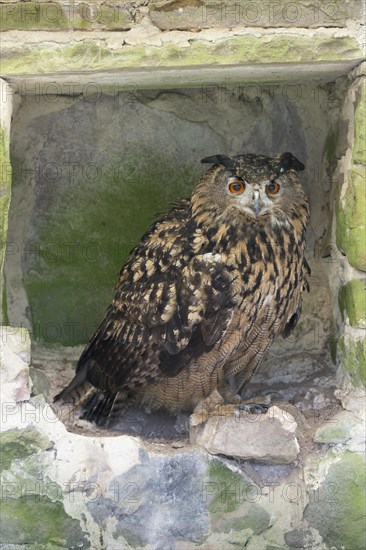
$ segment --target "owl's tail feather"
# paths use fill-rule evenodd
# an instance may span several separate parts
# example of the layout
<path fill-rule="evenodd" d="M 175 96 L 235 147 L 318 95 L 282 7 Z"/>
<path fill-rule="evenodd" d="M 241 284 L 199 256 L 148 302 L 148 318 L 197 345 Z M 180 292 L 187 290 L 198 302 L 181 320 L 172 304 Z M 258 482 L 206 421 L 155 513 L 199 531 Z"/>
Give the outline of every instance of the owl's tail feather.
<path fill-rule="evenodd" d="M 81 369 L 74 377 L 70 383 L 58 394 L 54 397 L 53 401 L 56 402 L 60 401 L 68 403 L 69 402 L 77 403 L 81 401 L 89 392 L 89 391 L 92 386 L 86 379 L 86 369 Z"/>
<path fill-rule="evenodd" d="M 123 392 L 118 392 L 96 391 L 83 406 L 83 414 L 82 418 L 95 423 L 100 426 L 108 426 L 124 416 L 130 408 L 134 406 L 135 402 L 133 398 L 129 397 L 127 402 L 127 394 Z"/>

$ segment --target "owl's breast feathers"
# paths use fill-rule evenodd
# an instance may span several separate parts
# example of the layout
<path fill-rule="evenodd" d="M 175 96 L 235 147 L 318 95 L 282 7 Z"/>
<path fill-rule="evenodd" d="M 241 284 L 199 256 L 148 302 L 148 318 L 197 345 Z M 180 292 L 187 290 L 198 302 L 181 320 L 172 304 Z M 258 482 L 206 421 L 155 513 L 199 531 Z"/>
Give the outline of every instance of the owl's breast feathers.
<path fill-rule="evenodd" d="M 245 224 L 240 220 L 218 221 L 212 218 L 212 212 L 202 213 L 204 222 L 192 215 L 191 202 L 187 199 L 176 203 L 173 209 L 159 218 L 143 237 L 140 243 L 133 251 L 120 273 L 116 295 L 101 324 L 79 359 L 75 378 L 58 397 L 64 398 L 86 380 L 102 391 L 114 392 L 122 390 L 128 391 L 177 374 L 194 359 L 210 351 L 222 341 L 235 313 L 242 309 L 244 318 L 251 326 L 238 326 L 244 337 L 256 321 L 258 308 L 271 304 L 274 320 L 272 324 L 273 337 L 281 331 L 285 333 L 295 325 L 301 306 L 303 287 L 305 283 L 304 252 L 304 233 L 308 214 L 295 217 L 292 223 L 272 224 L 268 218 L 261 224 Z"/>

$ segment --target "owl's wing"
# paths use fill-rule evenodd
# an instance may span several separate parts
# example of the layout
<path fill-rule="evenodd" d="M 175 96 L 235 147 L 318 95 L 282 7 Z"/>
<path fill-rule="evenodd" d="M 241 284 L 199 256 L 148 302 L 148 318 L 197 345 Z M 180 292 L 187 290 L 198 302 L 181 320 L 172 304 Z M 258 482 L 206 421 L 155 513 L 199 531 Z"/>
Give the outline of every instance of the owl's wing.
<path fill-rule="evenodd" d="M 116 295 L 99 328 L 80 357 L 75 378 L 59 397 L 64 397 L 86 380 L 101 390 L 115 391 L 133 389 L 165 377 L 176 375 L 193 357 L 197 357 L 209 350 L 219 341 L 227 327 L 233 312 L 232 277 L 218 255 L 208 254 L 192 257 L 184 234 L 187 230 L 187 218 L 166 217 L 156 223 L 144 237 L 140 245 L 135 249 L 121 272 Z"/>
<path fill-rule="evenodd" d="M 296 308 L 295 311 L 290 318 L 289 318 L 282 331 L 282 335 L 285 339 L 292 333 L 296 326 L 301 314 L 302 306 L 302 295 L 305 290 L 310 291 L 310 287 L 308 279 L 311 274 L 311 270 L 309 264 L 304 256 L 302 267 L 302 286 L 299 299 L 296 304 Z"/>

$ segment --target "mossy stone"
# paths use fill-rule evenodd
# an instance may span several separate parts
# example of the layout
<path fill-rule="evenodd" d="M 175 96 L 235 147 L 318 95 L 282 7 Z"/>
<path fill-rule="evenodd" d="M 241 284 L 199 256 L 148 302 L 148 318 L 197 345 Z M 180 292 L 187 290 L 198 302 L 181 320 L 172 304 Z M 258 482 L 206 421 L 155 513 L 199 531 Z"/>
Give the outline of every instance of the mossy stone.
<path fill-rule="evenodd" d="M 250 529 L 256 536 L 268 528 L 270 524 L 270 515 L 260 506 L 254 503 L 249 503 L 248 509 L 242 512 L 239 517 L 228 518 L 227 516 L 222 517 L 221 520 L 216 523 L 215 531 L 225 533 L 235 532 Z"/>
<path fill-rule="evenodd" d="M 275 2 L 259 3 L 230 0 L 220 3 L 216 3 L 212 0 L 164 0 L 166 1 L 149 2 L 149 16 L 153 23 L 162 30 L 187 30 L 194 29 L 231 27 L 231 28 L 248 26 L 253 27 L 275 27 L 279 28 L 294 27 L 345 27 L 349 18 L 362 18 L 362 9 L 357 0 L 349 3 L 341 0 L 335 0 L 328 2 L 321 8 L 311 0 L 302 0 L 300 4 L 286 0 Z"/>
<path fill-rule="evenodd" d="M 27 2 L 18 1 L 14 2 L 2 3 L 0 7 L 0 28 L 2 31 L 11 30 L 24 30 L 28 31 L 45 30 L 91 30 L 95 29 L 112 30 L 128 30 L 133 24 L 133 20 L 129 12 L 125 9 L 124 4 L 115 3 L 110 5 L 104 3 L 99 5 L 95 2 L 91 5 L 86 2 L 75 3 L 53 2 Z"/>
<path fill-rule="evenodd" d="M 2 271 L 4 262 L 7 237 L 8 217 L 8 212 L 10 203 L 11 189 L 12 172 L 9 153 L 9 135 L 0 124 L 0 166 L 1 170 L 0 181 L 0 284 L 2 280 Z M 4 294 L 5 290 L 3 289 L 0 296 L 0 303 L 6 304 L 6 299 L 4 299 Z M 6 316 L 3 310 L 3 322 L 6 322 Z"/>
<path fill-rule="evenodd" d="M 353 162 L 359 164 L 366 165 L 366 81 L 364 80 L 362 85 L 360 91 L 357 103 L 355 110 L 354 121 L 354 143 L 353 147 L 352 156 Z"/>
<path fill-rule="evenodd" d="M 36 2 L 31 1 L 27 2 L 13 2 L 0 4 L 0 31 L 15 30 L 51 30 L 72 28 L 71 18 L 68 18 L 64 11 L 61 3 L 57 2 Z"/>
<path fill-rule="evenodd" d="M 346 310 L 350 325 L 359 328 L 366 328 L 366 279 L 360 280 L 356 279 L 347 282 L 339 291 L 339 305 L 342 316 L 342 318 Z"/>
<path fill-rule="evenodd" d="M 314 441 L 318 443 L 334 443 L 332 444 L 344 443 L 350 439 L 352 430 L 357 424 L 359 420 L 349 412 L 343 410 L 320 426 L 317 430 L 314 436 Z"/>
<path fill-rule="evenodd" d="M 32 311 L 33 339 L 47 345 L 75 345 L 85 343 L 96 329 L 114 295 L 114 288 L 120 269 L 128 255 L 159 212 L 168 209 L 173 199 L 189 195 L 194 177 L 184 168 L 177 175 L 173 186 L 169 184 L 169 175 L 164 172 L 164 164 L 152 161 L 150 167 L 146 164 L 140 168 L 136 182 L 131 186 L 131 172 L 126 164 L 117 176 L 113 171 L 105 176 L 95 185 L 81 181 L 72 188 L 59 186 L 48 213 L 39 215 L 37 261 L 25 271 L 24 284 Z M 34 244 L 32 239 L 25 243 L 31 251 Z"/>
<path fill-rule="evenodd" d="M 309 503 L 305 509 L 304 516 L 310 527 L 317 529 L 323 538 L 324 542 L 330 546 L 338 548 L 360 549 L 365 548 L 366 543 L 365 536 L 365 519 L 366 494 L 365 489 L 366 465 L 364 457 L 353 453 L 345 452 L 340 461 L 330 466 L 327 476 L 318 489 L 309 494 Z"/>
<path fill-rule="evenodd" d="M 358 270 L 366 271 L 366 203 L 365 199 L 366 195 L 366 178 L 365 167 L 359 166 L 354 166 L 351 170 L 349 174 L 348 184 L 345 195 L 341 200 L 340 196 L 337 201 L 336 212 L 337 223 L 336 232 L 336 239 L 337 245 L 347 256 L 349 263 Z"/>
<path fill-rule="evenodd" d="M 30 427 L 23 429 L 11 429 L 0 433 L 0 450 L 1 454 L 0 471 L 7 469 L 11 466 L 12 461 L 16 459 L 21 459 L 43 450 L 49 448 L 51 444 L 49 438 L 34 428 Z"/>
<path fill-rule="evenodd" d="M 209 471 L 209 480 L 212 485 L 208 486 L 207 491 L 212 497 L 209 507 L 209 511 L 213 516 L 215 522 L 217 517 L 219 526 L 221 522 L 222 514 L 230 513 L 239 508 L 244 503 L 248 502 L 253 495 L 253 489 L 255 494 L 255 486 L 242 475 L 238 472 L 233 472 L 220 461 L 215 459 L 210 462 Z"/>
<path fill-rule="evenodd" d="M 2 502 L 2 525 L 1 540 L 2 544 L 36 544 L 38 549 L 43 544 L 52 543 L 61 547 L 68 548 L 90 548 L 90 545 L 77 520 L 70 517 L 65 511 L 62 503 L 58 502 L 54 502 L 46 496 L 35 494 L 28 494 L 20 499 L 13 498 L 9 498 Z"/>
<path fill-rule="evenodd" d="M 366 388 L 366 337 L 362 340 L 356 341 L 351 340 L 350 337 L 342 336 L 339 341 L 337 349 L 337 354 L 341 361 L 346 371 L 348 372 L 356 386 L 363 384 Z"/>
<path fill-rule="evenodd" d="M 168 43 L 159 47 L 144 45 L 124 45 L 120 49 L 112 50 L 98 40 L 87 38 L 81 42 L 72 44 L 68 43 L 45 48 L 43 44 L 30 46 L 24 45 L 4 52 L 2 63 L 2 73 L 8 75 L 19 75 L 23 74 L 72 71 L 115 70 L 122 68 L 200 66 L 206 64 L 270 63 L 331 61 L 360 59 L 364 56 L 356 39 L 345 37 L 332 38 L 320 36 L 308 37 L 290 34 L 257 37 L 250 35 L 238 36 L 216 41 L 195 40 L 189 45 Z"/>

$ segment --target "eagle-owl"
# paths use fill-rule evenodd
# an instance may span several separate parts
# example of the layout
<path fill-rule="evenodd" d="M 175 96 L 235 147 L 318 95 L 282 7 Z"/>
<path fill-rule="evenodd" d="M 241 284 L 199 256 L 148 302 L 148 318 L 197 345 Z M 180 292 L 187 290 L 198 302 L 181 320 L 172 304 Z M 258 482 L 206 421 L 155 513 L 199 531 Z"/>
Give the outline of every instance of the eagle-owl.
<path fill-rule="evenodd" d="M 216 390 L 228 401 L 228 396 L 237 394 L 254 373 L 265 353 L 277 335 L 287 336 L 294 327 L 300 315 L 303 291 L 308 287 L 307 276 L 311 274 L 304 256 L 306 226 L 309 218 L 308 202 L 296 173 L 305 166 L 289 152 L 275 158 L 250 154 L 233 156 L 219 155 L 206 158 L 201 162 L 214 164 L 196 185 L 190 198 L 177 201 L 172 208 L 158 219 L 143 236 L 121 269 L 115 297 L 99 327 L 79 359 L 74 379 L 55 399 L 78 399 L 84 407 L 84 417 L 103 425 L 119 403 L 131 400 L 151 410 L 164 409 L 171 413 L 191 410 Z"/>

